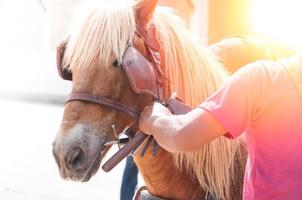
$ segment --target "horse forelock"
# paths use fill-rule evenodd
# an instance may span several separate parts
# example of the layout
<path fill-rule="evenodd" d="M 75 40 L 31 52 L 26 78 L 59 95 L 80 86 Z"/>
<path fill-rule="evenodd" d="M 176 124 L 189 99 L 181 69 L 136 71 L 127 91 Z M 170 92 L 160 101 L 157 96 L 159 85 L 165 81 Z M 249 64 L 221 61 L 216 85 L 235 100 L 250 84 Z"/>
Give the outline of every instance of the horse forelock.
<path fill-rule="evenodd" d="M 195 107 L 216 91 L 228 75 L 221 65 L 217 60 L 214 55 L 203 46 L 201 41 L 186 29 L 181 20 L 166 9 L 157 9 L 154 18 L 154 24 L 156 25 L 162 49 L 164 53 L 165 61 L 164 70 L 170 82 L 167 92 L 177 92 L 179 97 L 188 105 Z M 234 179 L 234 173 L 235 156 L 241 149 L 241 144 L 239 140 L 231 140 L 221 137 L 203 147 L 197 152 L 174 155 L 175 161 L 178 166 L 184 168 L 191 173 L 193 177 L 197 178 L 202 187 L 220 199 L 231 199 L 230 188 Z"/>
<path fill-rule="evenodd" d="M 70 66 L 70 68 L 87 68 L 96 58 L 102 66 L 110 65 L 115 59 L 120 62 L 127 47 L 131 42 L 136 30 L 134 12 L 133 8 L 135 4 L 132 0 L 114 0 L 108 1 L 103 0 L 92 3 L 82 5 L 75 16 L 70 30 L 68 42 L 63 61 L 65 67 Z"/>

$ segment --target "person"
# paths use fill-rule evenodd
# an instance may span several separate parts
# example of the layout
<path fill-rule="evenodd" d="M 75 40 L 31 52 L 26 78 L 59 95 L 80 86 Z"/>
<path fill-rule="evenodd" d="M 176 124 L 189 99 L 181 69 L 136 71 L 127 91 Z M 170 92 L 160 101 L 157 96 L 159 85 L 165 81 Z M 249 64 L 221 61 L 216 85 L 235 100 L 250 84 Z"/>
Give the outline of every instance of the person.
<path fill-rule="evenodd" d="M 248 151 L 248 158 L 245 173 L 243 195 L 243 200 L 292 199 L 290 200 L 301 199 L 302 171 L 302 99 L 299 95 L 302 85 L 302 53 L 289 58 L 275 61 L 261 60 L 246 65 L 235 72 L 217 91 L 189 113 L 182 115 L 172 115 L 169 109 L 158 103 L 146 107 L 140 116 L 139 127 L 144 133 L 152 134 L 161 147 L 171 152 L 185 153 L 198 150 L 205 144 L 218 137 L 223 136 L 236 139 L 240 134 L 245 134 Z M 299 79 L 293 80 L 289 69 L 295 69 L 294 75 Z"/>

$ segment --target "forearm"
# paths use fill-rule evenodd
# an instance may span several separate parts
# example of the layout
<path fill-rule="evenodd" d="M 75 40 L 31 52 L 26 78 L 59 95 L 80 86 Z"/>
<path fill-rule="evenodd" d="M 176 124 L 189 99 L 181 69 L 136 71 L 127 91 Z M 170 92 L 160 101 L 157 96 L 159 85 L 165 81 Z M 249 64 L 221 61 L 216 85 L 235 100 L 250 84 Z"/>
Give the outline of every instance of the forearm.
<path fill-rule="evenodd" d="M 154 120 L 152 133 L 157 141 L 162 147 L 171 152 L 188 152 L 195 151 L 199 149 L 205 144 L 217 137 L 225 133 L 224 129 L 211 115 L 202 109 L 199 108 L 192 111 L 185 115 L 164 116 L 158 117 Z"/>
<path fill-rule="evenodd" d="M 165 149 L 171 152 L 179 152 L 182 141 L 180 140 L 178 136 L 179 136 L 181 131 L 185 125 L 184 119 L 184 115 L 177 115 L 179 116 L 173 115 L 175 116 L 164 116 L 158 117 L 155 121 L 154 120 L 152 133 L 157 142 Z"/>

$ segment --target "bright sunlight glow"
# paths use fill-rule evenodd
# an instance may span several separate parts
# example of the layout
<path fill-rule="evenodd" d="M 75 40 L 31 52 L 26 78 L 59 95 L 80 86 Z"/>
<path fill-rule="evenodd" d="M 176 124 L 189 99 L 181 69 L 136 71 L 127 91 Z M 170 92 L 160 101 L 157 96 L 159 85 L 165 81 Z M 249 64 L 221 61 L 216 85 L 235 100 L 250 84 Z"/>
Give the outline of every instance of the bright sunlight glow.
<path fill-rule="evenodd" d="M 291 46 L 296 48 L 302 45 L 302 0 L 251 0 L 251 19 L 252 31 L 258 35 L 271 38 L 287 44 Z"/>

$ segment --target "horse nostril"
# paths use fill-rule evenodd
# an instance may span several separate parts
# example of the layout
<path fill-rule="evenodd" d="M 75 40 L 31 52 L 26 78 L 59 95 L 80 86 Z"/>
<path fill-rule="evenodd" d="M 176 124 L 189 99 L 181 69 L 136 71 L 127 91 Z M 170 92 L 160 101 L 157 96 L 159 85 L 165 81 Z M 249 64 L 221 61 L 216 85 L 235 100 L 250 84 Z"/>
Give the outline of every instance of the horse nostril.
<path fill-rule="evenodd" d="M 68 157 L 67 161 L 67 165 L 70 170 L 79 170 L 83 167 L 84 161 L 84 154 L 83 150 L 79 147 L 75 147 L 77 148 L 72 149 L 69 154 Z"/>

